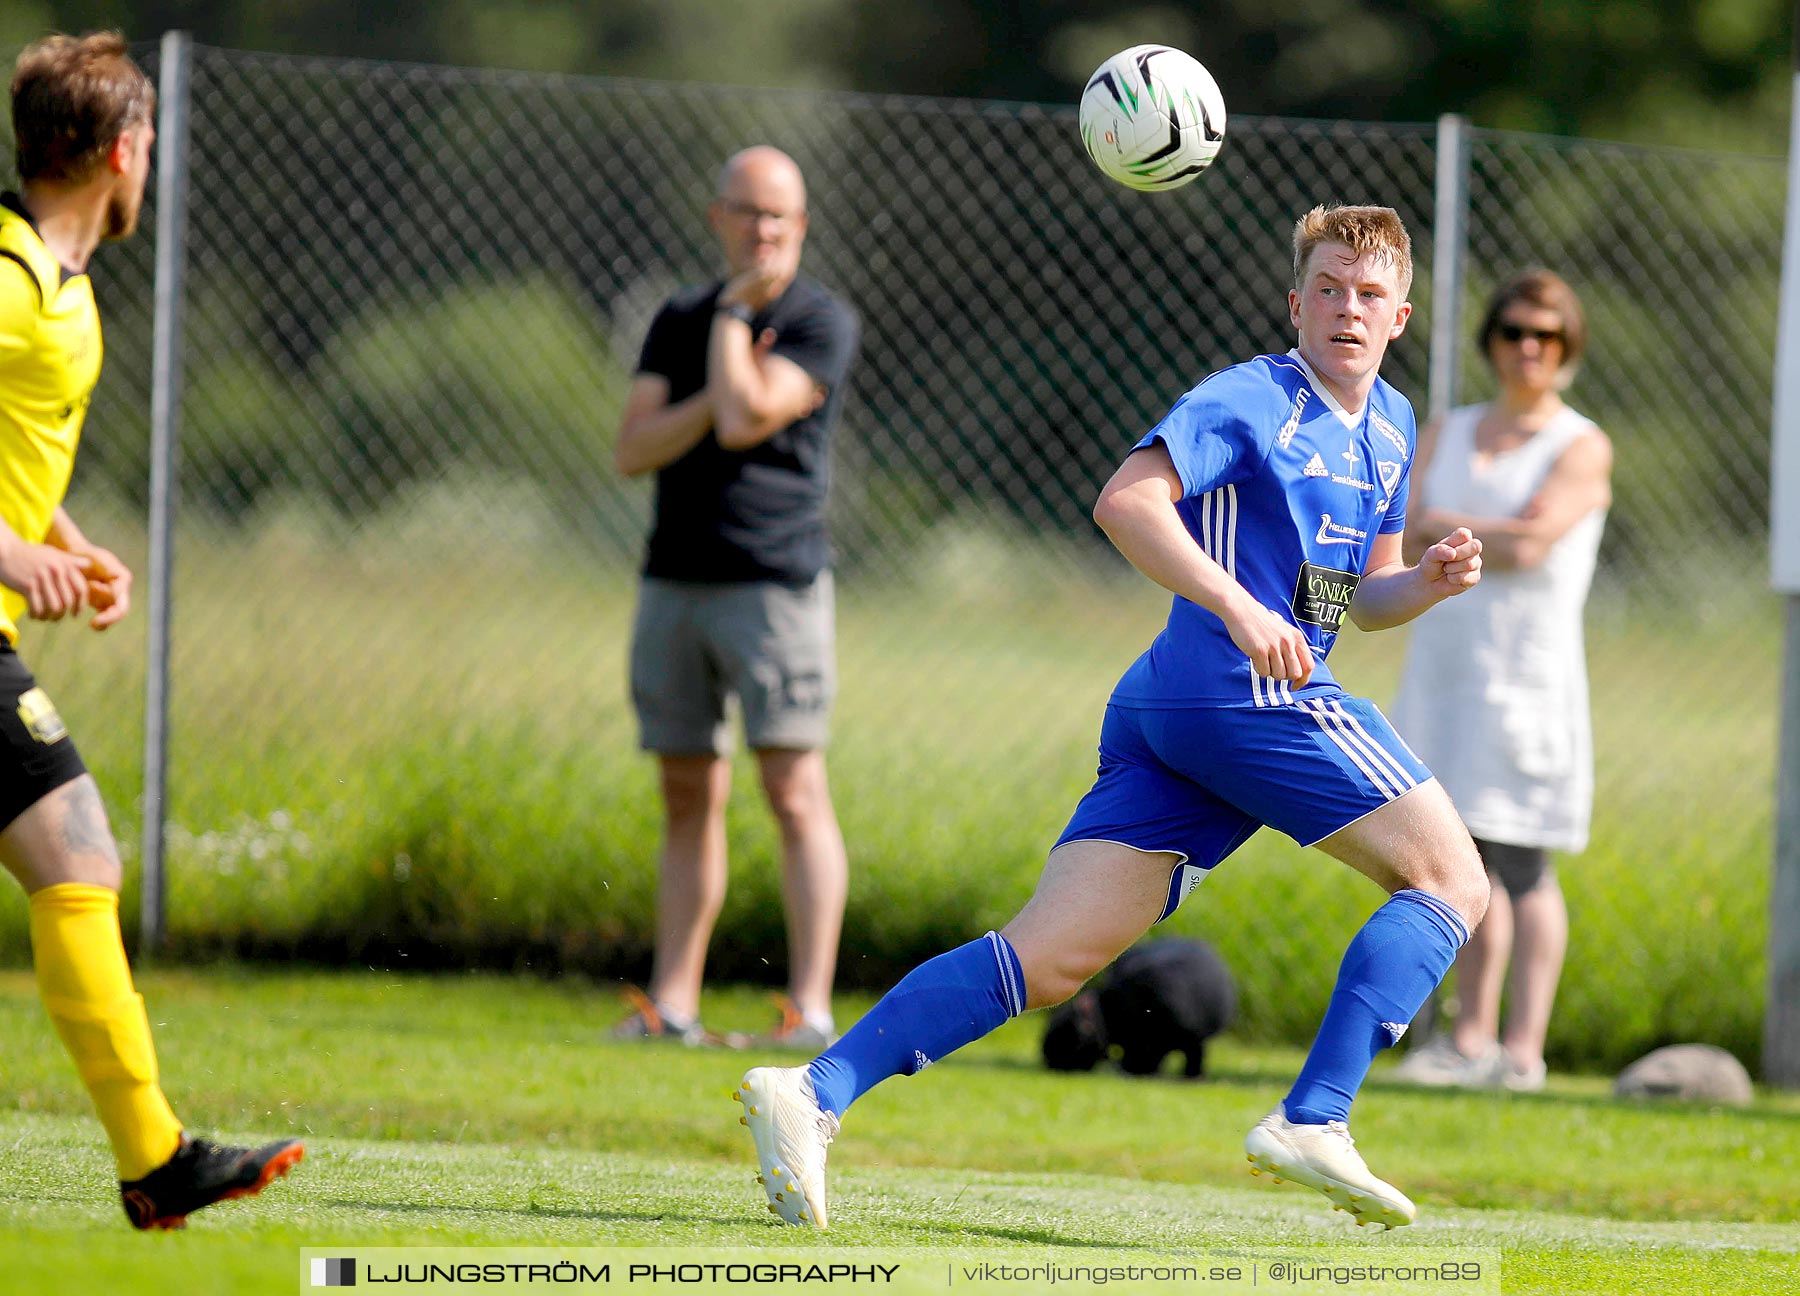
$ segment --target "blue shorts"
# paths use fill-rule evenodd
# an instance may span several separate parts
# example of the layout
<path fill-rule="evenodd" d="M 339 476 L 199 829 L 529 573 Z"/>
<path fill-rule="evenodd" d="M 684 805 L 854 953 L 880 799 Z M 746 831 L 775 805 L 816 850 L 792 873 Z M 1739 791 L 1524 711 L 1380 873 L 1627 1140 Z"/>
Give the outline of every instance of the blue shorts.
<path fill-rule="evenodd" d="M 1371 702 L 1337 691 L 1278 706 L 1165 709 L 1131 709 L 1109 703 L 1102 725 L 1098 776 L 1057 841 L 1106 840 L 1149 852 L 1173 852 L 1179 856 L 1162 919 L 1172 913 L 1207 873 L 1265 824 L 1308 846 L 1320 841 L 1433 777 Z"/>

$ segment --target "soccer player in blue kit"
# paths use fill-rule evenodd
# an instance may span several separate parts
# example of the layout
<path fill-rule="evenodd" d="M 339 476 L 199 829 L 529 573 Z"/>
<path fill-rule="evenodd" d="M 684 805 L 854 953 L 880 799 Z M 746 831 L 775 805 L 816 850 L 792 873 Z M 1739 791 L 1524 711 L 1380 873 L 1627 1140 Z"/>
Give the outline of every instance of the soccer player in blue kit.
<path fill-rule="evenodd" d="M 1377 1052 L 1396 1043 L 1484 913 L 1489 889 L 1481 862 L 1447 795 L 1370 702 L 1344 692 L 1324 663 L 1345 614 L 1366 631 L 1398 626 L 1479 581 L 1481 542 L 1459 527 L 1406 567 L 1401 548 L 1416 427 L 1410 404 L 1377 375 L 1386 347 L 1405 330 L 1412 273 L 1410 241 L 1399 216 L 1387 207 L 1318 207 L 1297 222 L 1289 306 L 1298 346 L 1220 371 L 1190 390 L 1139 443 L 1102 491 L 1093 516 L 1128 561 L 1175 596 L 1166 628 L 1117 684 L 1101 726 L 1099 774 L 1050 855 L 1034 896 L 1007 926 L 918 966 L 834 1045 L 805 1067 L 750 1069 L 738 1090 L 773 1211 L 788 1223 L 826 1226 L 825 1156 L 846 1108 L 884 1078 L 917 1072 L 1024 1011 L 1063 1002 L 1185 899 L 1208 872 L 1265 823 L 1346 863 L 1390 893 L 1351 942 L 1311 1052 L 1289 1094 L 1245 1139 L 1254 1168 L 1318 1189 L 1359 1223 L 1411 1224 L 1414 1203 L 1368 1169 L 1347 1131 L 1349 1107 Z"/>

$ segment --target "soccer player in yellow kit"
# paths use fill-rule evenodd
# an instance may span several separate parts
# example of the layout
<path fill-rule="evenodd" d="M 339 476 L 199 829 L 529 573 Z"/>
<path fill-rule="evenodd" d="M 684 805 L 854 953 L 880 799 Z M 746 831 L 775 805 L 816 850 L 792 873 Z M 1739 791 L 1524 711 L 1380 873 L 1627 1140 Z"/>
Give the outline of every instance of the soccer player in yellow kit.
<path fill-rule="evenodd" d="M 19 55 L 10 91 L 21 193 L 0 195 L 0 760 L 0 861 L 29 895 L 33 958 L 40 994 L 108 1133 L 117 1162 L 123 1205 L 134 1227 L 180 1228 L 190 1212 L 224 1199 L 253 1195 L 300 1160 L 304 1149 L 297 1139 L 240 1149 L 186 1136 L 161 1090 L 146 1011 L 130 977 L 118 917 L 121 865 L 102 801 L 53 704 L 15 653 L 20 617 L 56 621 L 93 608 L 92 627 L 103 631 L 130 610 L 131 573 L 115 555 L 89 541 L 62 507 L 85 414 L 102 365 L 101 329 L 86 267 L 100 241 L 127 237 L 136 227 L 148 173 L 155 91 L 117 33 L 51 37 L 29 46 Z"/>

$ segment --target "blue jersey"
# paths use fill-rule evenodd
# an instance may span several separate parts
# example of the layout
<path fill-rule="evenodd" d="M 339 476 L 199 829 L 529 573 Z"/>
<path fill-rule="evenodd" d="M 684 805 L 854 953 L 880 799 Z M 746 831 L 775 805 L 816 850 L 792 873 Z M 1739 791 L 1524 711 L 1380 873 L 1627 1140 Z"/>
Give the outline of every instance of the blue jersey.
<path fill-rule="evenodd" d="M 1184 486 L 1177 510 L 1199 546 L 1256 599 L 1303 631 L 1317 664 L 1306 689 L 1257 676 L 1216 613 L 1177 595 L 1165 629 L 1119 681 L 1111 700 L 1127 708 L 1280 704 L 1338 688 L 1325 663 L 1376 537 L 1404 528 L 1410 466 L 1416 445 L 1416 422 L 1409 402 L 1379 377 L 1360 415 L 1350 415 L 1313 377 L 1298 353 L 1264 355 L 1214 374 L 1187 393 L 1133 449 L 1163 443 Z"/>

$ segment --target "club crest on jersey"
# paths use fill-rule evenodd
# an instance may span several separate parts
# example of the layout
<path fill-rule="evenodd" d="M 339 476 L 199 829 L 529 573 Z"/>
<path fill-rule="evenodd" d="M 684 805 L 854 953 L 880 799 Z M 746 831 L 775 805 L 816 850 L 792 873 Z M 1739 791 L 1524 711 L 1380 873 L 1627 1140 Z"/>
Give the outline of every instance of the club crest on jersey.
<path fill-rule="evenodd" d="M 33 687 L 20 695 L 17 705 L 17 712 L 26 729 L 40 744 L 51 745 L 67 736 L 67 730 L 54 704 L 41 687 Z"/>
<path fill-rule="evenodd" d="M 1402 464 L 1384 460 L 1377 460 L 1377 467 L 1378 475 L 1384 492 L 1391 496 L 1403 469 Z"/>
<path fill-rule="evenodd" d="M 1322 544 L 1353 544 L 1367 539 L 1367 532 L 1333 521 L 1329 513 L 1321 515 L 1319 528 L 1315 538 L 1316 542 Z"/>
<path fill-rule="evenodd" d="M 1277 447 L 1284 450 L 1288 448 L 1297 432 L 1305 407 L 1312 396 L 1309 391 L 1302 389 L 1296 393 L 1295 401 L 1288 418 L 1279 431 L 1276 440 Z"/>
<path fill-rule="evenodd" d="M 1304 467 L 1303 472 L 1306 477 L 1322 477 L 1330 475 L 1321 455 L 1316 451 Z"/>

